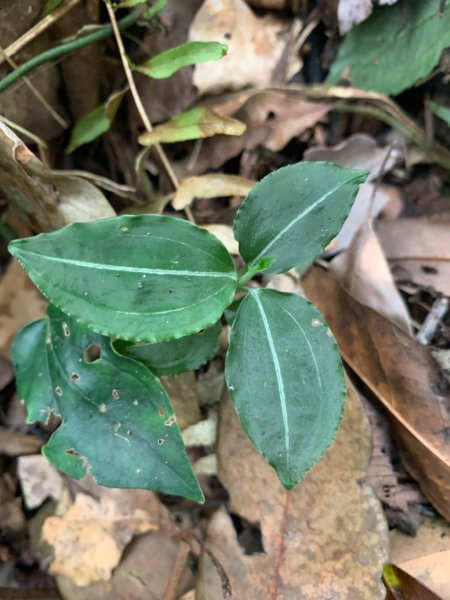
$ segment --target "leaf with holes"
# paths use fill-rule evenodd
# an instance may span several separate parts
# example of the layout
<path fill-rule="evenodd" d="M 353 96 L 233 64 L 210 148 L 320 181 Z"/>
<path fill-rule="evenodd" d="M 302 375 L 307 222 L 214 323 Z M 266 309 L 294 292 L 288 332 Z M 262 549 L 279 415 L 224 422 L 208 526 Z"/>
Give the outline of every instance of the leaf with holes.
<path fill-rule="evenodd" d="M 291 489 L 321 457 L 335 438 L 342 415 L 345 396 L 345 383 L 343 369 L 336 343 L 320 312 L 303 297 L 267 289 L 252 289 L 240 305 L 231 330 L 230 345 L 226 360 L 226 381 L 242 426 L 257 448 L 275 469 L 284 488 Z"/>
<path fill-rule="evenodd" d="M 240 252 L 251 271 L 263 258 L 271 258 L 274 262 L 265 270 L 270 273 L 278 273 L 286 271 L 293 267 L 305 267 L 321 254 L 326 245 L 337 235 L 352 206 L 360 185 L 365 181 L 369 173 L 362 170 L 339 167 L 331 163 L 321 162 L 302 162 L 279 169 L 268 175 L 255 185 L 238 211 L 234 226 L 235 237 L 239 243 Z"/>
<path fill-rule="evenodd" d="M 217 352 L 219 345 L 219 336 L 222 329 L 221 323 L 219 320 L 214 326 L 198 333 L 166 342 L 156 344 L 136 343 L 118 340 L 113 343 L 115 350 L 123 355 L 141 362 L 154 373 L 159 376 L 174 375 L 195 370 L 205 363 Z"/>
<path fill-rule="evenodd" d="M 62 423 L 44 448 L 44 454 L 59 468 L 72 477 L 79 478 L 88 470 L 102 486 L 150 489 L 203 501 L 203 496 L 188 461 L 175 416 L 166 392 L 154 375 L 142 364 L 119 355 L 111 348 L 109 339 L 93 332 L 50 304 L 47 318 L 30 324 L 20 331 L 14 344 L 12 355 L 18 381 L 18 391 L 27 406 L 29 421 L 46 421 L 50 413 L 60 416 Z M 98 356 L 92 356 L 91 351 L 96 349 Z"/>
<path fill-rule="evenodd" d="M 52 303 L 100 333 L 127 340 L 156 342 L 167 341 L 195 333 L 216 323 L 226 306 L 232 301 L 236 286 L 237 275 L 232 259 L 223 245 L 215 236 L 198 227 L 180 219 L 157 215 L 137 215 L 106 219 L 90 223 L 75 223 L 55 232 L 15 241 L 10 244 L 10 251 L 18 259 L 33 281 Z"/>
<path fill-rule="evenodd" d="M 163 79 L 169 77 L 184 67 L 191 66 L 210 61 L 217 61 L 226 55 L 228 47 L 226 45 L 216 42 L 191 41 L 172 48 L 155 56 L 141 65 L 134 66 L 135 70 L 154 79 Z"/>

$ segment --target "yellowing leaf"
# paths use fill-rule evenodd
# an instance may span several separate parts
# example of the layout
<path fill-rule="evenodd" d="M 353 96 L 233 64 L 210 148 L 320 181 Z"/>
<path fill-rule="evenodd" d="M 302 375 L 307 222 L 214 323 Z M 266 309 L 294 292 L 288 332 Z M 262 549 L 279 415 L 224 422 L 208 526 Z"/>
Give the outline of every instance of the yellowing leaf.
<path fill-rule="evenodd" d="M 157 143 L 170 143 L 210 137 L 217 134 L 234 135 L 242 135 L 246 129 L 246 125 L 240 121 L 220 115 L 207 108 L 201 107 L 195 107 L 154 128 L 151 132 L 147 132 L 140 136 L 138 140 L 140 144 L 148 146 Z"/>
<path fill-rule="evenodd" d="M 190 177 L 182 180 L 179 188 L 175 194 L 172 204 L 175 210 L 181 210 L 190 205 L 194 198 L 212 198 L 228 196 L 246 196 L 255 184 L 257 182 L 243 177 L 218 173 L 220 174 L 209 174 L 201 176 Z"/>

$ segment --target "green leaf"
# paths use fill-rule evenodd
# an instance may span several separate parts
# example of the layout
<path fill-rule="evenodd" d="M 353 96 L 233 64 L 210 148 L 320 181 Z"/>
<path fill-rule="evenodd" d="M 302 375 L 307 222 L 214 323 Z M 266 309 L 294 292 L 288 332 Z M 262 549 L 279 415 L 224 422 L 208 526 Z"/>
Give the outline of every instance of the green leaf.
<path fill-rule="evenodd" d="M 345 379 L 336 343 L 320 312 L 301 296 L 265 289 L 252 289 L 241 304 L 231 330 L 230 345 L 226 360 L 226 381 L 242 426 L 257 448 L 275 469 L 284 488 L 291 489 L 321 457 L 335 438 L 342 415 L 345 396 Z"/>
<path fill-rule="evenodd" d="M 268 258 L 274 259 L 274 263 L 261 269 L 271 273 L 280 273 L 294 267 L 304 267 L 311 263 L 337 234 L 350 210 L 360 185 L 364 182 L 368 175 L 367 171 L 340 167 L 331 163 L 319 162 L 302 162 L 279 169 L 263 178 L 250 192 L 238 212 L 234 226 L 235 237 L 239 244 L 240 252 L 250 270 L 257 266 L 261 259 Z"/>
<path fill-rule="evenodd" d="M 184 67 L 190 66 L 209 61 L 217 61 L 226 55 L 228 48 L 226 45 L 215 42 L 190 41 L 155 56 L 143 64 L 134 66 L 135 70 L 149 77 L 156 79 L 164 79 L 169 77 Z"/>
<path fill-rule="evenodd" d="M 89 143 L 109 130 L 127 90 L 120 90 L 111 94 L 105 103 L 98 106 L 80 118 L 73 128 L 68 146 L 65 150 L 67 155 L 82 145 Z"/>
<path fill-rule="evenodd" d="M 222 329 L 221 323 L 219 320 L 214 326 L 203 331 L 195 334 L 167 342 L 163 342 L 156 344 L 136 344 L 120 340 L 116 340 L 113 345 L 116 351 L 123 355 L 141 362 L 155 374 L 161 376 L 172 375 L 195 370 L 205 363 L 217 352 L 219 345 L 219 336 Z"/>
<path fill-rule="evenodd" d="M 216 323 L 226 306 L 232 301 L 236 286 L 237 275 L 232 259 L 220 241 L 212 234 L 186 221 L 171 217 L 156 215 L 133 215 L 101 220 L 96 222 L 71 224 L 55 232 L 15 241 L 10 244 L 9 250 L 20 262 L 36 285 L 51 302 L 99 333 L 127 340 L 155 342 L 167 341 L 195 333 Z"/>
<path fill-rule="evenodd" d="M 20 397 L 24 400 L 28 410 L 28 421 L 46 421 L 50 412 L 61 417 L 62 423 L 44 448 L 44 454 L 59 468 L 71 476 L 79 479 L 89 469 L 100 485 L 112 487 L 150 489 L 187 497 L 202 502 L 203 496 L 186 455 L 181 436 L 167 393 L 153 374 L 144 366 L 133 360 L 117 355 L 111 347 L 109 339 L 93 332 L 51 305 L 48 309 L 48 318 L 31 324 L 20 331 L 13 346 L 12 357 L 16 372 Z M 90 356 L 89 349 L 96 349 L 100 357 Z"/>
<path fill-rule="evenodd" d="M 450 128 L 450 108 L 429 100 L 428 104 L 431 110 L 435 115 L 446 123 Z"/>
<path fill-rule="evenodd" d="M 157 143 L 171 143 L 199 139 L 213 136 L 217 134 L 234 135 L 242 135 L 246 129 L 246 125 L 238 120 L 222 116 L 207 108 L 203 107 L 195 107 L 154 128 L 151 132 L 147 132 L 141 135 L 138 139 L 139 143 L 143 145 L 151 145 Z"/>
<path fill-rule="evenodd" d="M 356 27 L 352 28 L 340 45 L 337 57 L 330 70 L 326 83 L 330 85 L 337 84 L 340 79 L 349 79 L 353 86 L 386 94 L 396 95 L 409 88 L 420 79 L 428 75 L 439 60 L 442 50 L 450 45 L 450 1 L 446 0 L 444 13 L 439 17 L 439 2 L 417 0 L 399 1 L 390 7 L 376 7 L 371 17 Z"/>

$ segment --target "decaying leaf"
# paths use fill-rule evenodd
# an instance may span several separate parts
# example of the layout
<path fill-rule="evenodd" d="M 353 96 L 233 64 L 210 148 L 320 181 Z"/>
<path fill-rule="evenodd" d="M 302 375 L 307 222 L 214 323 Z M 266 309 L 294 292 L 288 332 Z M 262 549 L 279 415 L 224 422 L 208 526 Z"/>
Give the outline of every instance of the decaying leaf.
<path fill-rule="evenodd" d="M 31 435 L 29 435 L 4 427 L 0 427 L 0 454 L 4 454 L 8 456 L 19 456 L 29 454 L 34 454 L 40 450 L 42 443 L 39 439 Z"/>
<path fill-rule="evenodd" d="M 396 281 L 412 281 L 419 286 L 432 288 L 445 295 L 450 295 L 450 219 L 440 216 L 439 219 L 415 218 L 406 218 L 389 221 L 380 220 L 377 225 L 377 232 Z"/>
<path fill-rule="evenodd" d="M 13 260 L 8 267 L 7 271 L 3 275 L 0 281 L 0 354 L 4 356 L 8 356 L 13 341 L 17 331 L 27 323 L 44 316 L 47 302 L 32 283 L 17 261 Z"/>
<path fill-rule="evenodd" d="M 114 216 L 115 212 L 101 192 L 90 183 L 80 178 L 61 175 L 45 167 L 15 134 L 0 122 L 0 168 L 2 175 L 0 182 L 0 195 L 6 199 L 33 231 L 50 231 L 61 227 L 68 223 L 76 221 L 85 221 Z"/>
<path fill-rule="evenodd" d="M 207 530 L 207 548 L 223 568 L 229 580 L 230 597 L 251 600 L 265 598 L 326 600 L 331 597 L 383 599 L 384 595 L 380 580 L 382 565 L 387 556 L 387 530 L 381 509 L 370 488 L 361 482 L 370 454 L 370 440 L 367 422 L 355 390 L 350 386 L 342 427 L 332 447 L 295 490 L 287 493 L 279 483 L 274 472 L 254 448 L 240 427 L 230 401 L 224 402 L 221 408 L 218 452 L 219 464 L 219 477 L 230 494 L 231 511 L 252 524 L 260 523 L 263 551 L 247 554 L 240 545 L 230 517 L 223 508 L 213 515 Z M 220 578 L 209 554 L 203 553 L 197 592 L 197 600 L 208 600 L 222 597 Z"/>
<path fill-rule="evenodd" d="M 306 294 L 320 308 L 337 339 L 343 358 L 379 399 L 392 417 L 396 439 L 404 450 L 402 457 L 406 467 L 419 484 L 424 494 L 443 516 L 450 519 L 450 445 L 448 441 L 448 433 L 450 425 L 447 404 L 447 383 L 440 373 L 428 349 L 418 343 L 376 312 L 360 304 L 349 295 L 344 290 L 331 275 L 318 268 L 312 268 L 302 282 Z"/>
<path fill-rule="evenodd" d="M 450 559 L 450 525 L 441 518 L 426 518 L 418 529 L 414 537 L 405 534 L 396 529 L 392 530 L 389 535 L 390 539 L 390 561 L 397 565 L 412 576 L 416 578 L 438 595 L 443 600 L 450 600 L 450 593 L 448 571 L 448 567 Z"/>
<path fill-rule="evenodd" d="M 383 580 L 386 586 L 387 590 L 386 600 L 443 600 L 419 581 L 399 567 L 392 564 L 385 564 L 383 571 Z"/>
<path fill-rule="evenodd" d="M 204 141 L 194 165 L 189 169 L 196 173 L 202 173 L 209 168 L 218 168 L 228 160 L 245 150 L 261 145 L 275 152 L 279 151 L 292 139 L 300 135 L 319 121 L 332 109 L 332 103 L 328 102 L 318 103 L 310 102 L 293 92 L 282 90 L 269 90 L 259 91 L 245 91 L 229 99 L 225 98 L 220 102 L 215 101 L 211 107 L 217 112 L 226 116 L 231 116 L 245 123 L 247 127 L 246 132 L 241 137 L 222 137 Z"/>
<path fill-rule="evenodd" d="M 413 334 L 409 314 L 405 304 L 395 284 L 381 246 L 379 242 L 371 220 L 367 220 L 357 232 L 349 248 L 334 258 L 331 263 L 331 270 L 350 295 L 362 304 L 371 308 L 388 319 L 408 334 Z"/>
<path fill-rule="evenodd" d="M 213 198 L 229 196 L 246 196 L 252 187 L 255 185 L 256 181 L 251 180 L 238 176 L 219 173 L 213 173 L 200 176 L 186 178 L 180 181 L 180 187 L 175 193 L 172 203 L 175 210 L 183 210 L 186 206 L 190 205 L 194 198 Z"/>
<path fill-rule="evenodd" d="M 147 132 L 141 135 L 138 140 L 140 144 L 147 146 L 158 143 L 170 143 L 204 138 L 213 136 L 217 134 L 236 136 L 242 135 L 246 128 L 245 124 L 237 120 L 222 116 L 209 109 L 202 107 L 196 107 L 185 112 L 154 128 L 151 132 Z"/>
<path fill-rule="evenodd" d="M 24 500 L 27 508 L 31 510 L 36 508 L 42 504 L 49 496 L 58 502 L 63 489 L 63 482 L 61 477 L 56 469 L 52 467 L 46 458 L 40 454 L 31 456 L 21 456 L 18 460 L 18 474 L 21 484 Z"/>
<path fill-rule="evenodd" d="M 195 16 L 190 28 L 189 39 L 194 41 L 211 40 L 222 42 L 229 46 L 228 55 L 212 68 L 207 65 L 197 65 L 194 70 L 194 82 L 200 94 L 215 93 L 220 91 L 240 89 L 246 86 L 265 86 L 269 84 L 285 49 L 288 36 L 282 34 L 284 28 L 287 34 L 290 26 L 271 16 L 261 19 L 256 17 L 244 0 L 205 0 Z M 291 63 L 287 71 L 287 79 L 293 76 L 301 67 L 299 59 L 292 53 Z"/>
<path fill-rule="evenodd" d="M 78 494 L 74 503 L 62 517 L 50 517 L 45 521 L 42 531 L 42 540 L 52 545 L 54 549 L 55 557 L 48 570 L 53 574 L 65 575 L 81 586 L 100 580 L 108 580 L 114 567 L 119 563 L 124 548 L 134 536 L 157 528 L 157 524 L 145 510 L 137 509 L 130 513 L 124 512 L 122 506 L 109 497 L 103 497 L 98 501 L 86 494 Z"/>

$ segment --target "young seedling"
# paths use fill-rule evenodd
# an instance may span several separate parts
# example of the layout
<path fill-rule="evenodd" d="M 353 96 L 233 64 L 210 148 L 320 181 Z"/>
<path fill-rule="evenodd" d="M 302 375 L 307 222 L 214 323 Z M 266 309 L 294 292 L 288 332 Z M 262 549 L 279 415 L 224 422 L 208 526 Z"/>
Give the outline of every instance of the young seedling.
<path fill-rule="evenodd" d="M 242 426 L 260 452 L 275 469 L 283 485 L 290 490 L 321 457 L 335 437 L 343 410 L 346 386 L 336 342 L 318 309 L 300 296 L 246 285 L 255 273 L 281 273 L 292 268 L 308 266 L 339 231 L 368 173 L 327 163 L 297 163 L 274 172 L 254 186 L 238 212 L 233 228 L 246 268 L 238 275 L 233 260 L 221 242 L 209 232 L 179 218 L 157 215 L 122 216 L 89 223 L 74 223 L 54 232 L 12 242 L 9 249 L 50 302 L 47 318 L 27 325 L 18 334 L 12 350 L 19 394 L 28 408 L 28 422 L 46 421 L 52 412 L 63 420 L 43 450 L 48 459 L 68 475 L 79 479 L 88 469 L 101 485 L 151 489 L 203 501 L 203 495 L 189 463 L 170 401 L 157 377 L 199 368 L 217 351 L 223 311 L 234 316 L 226 362 L 226 382 Z M 239 303 L 233 303 L 237 289 L 246 293 Z"/>

